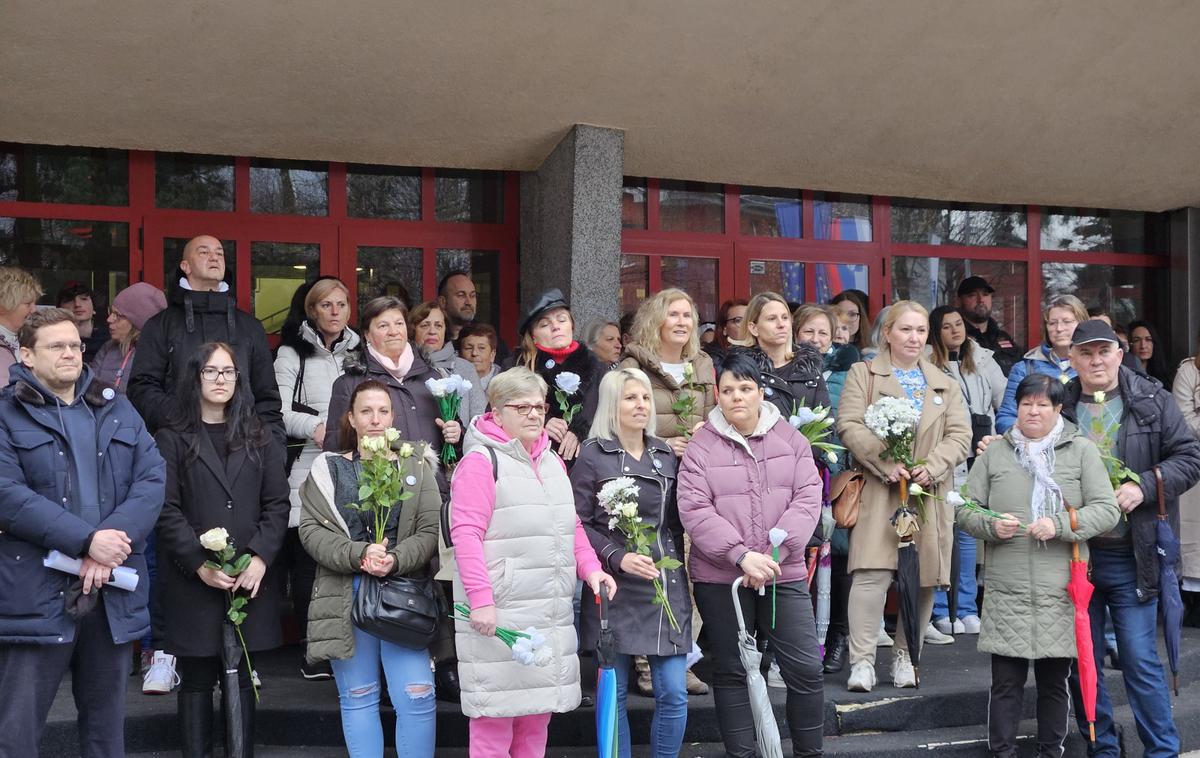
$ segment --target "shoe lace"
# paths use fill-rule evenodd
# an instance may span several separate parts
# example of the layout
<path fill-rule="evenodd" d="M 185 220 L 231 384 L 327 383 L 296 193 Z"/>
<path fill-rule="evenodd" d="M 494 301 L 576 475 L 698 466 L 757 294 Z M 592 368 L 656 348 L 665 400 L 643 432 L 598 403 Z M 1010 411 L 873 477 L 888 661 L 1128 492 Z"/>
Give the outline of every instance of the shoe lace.
<path fill-rule="evenodd" d="M 144 684 L 154 679 L 161 678 L 172 680 L 172 687 L 180 685 L 181 680 L 180 676 L 171 664 L 160 660 L 152 664 L 144 676 L 143 680 Z"/>

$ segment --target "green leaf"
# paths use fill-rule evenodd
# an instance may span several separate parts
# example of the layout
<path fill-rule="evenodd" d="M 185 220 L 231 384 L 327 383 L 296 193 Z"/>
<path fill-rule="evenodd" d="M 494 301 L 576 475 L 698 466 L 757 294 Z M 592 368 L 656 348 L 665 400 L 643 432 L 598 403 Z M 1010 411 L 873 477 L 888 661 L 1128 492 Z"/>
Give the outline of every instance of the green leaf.
<path fill-rule="evenodd" d="M 248 598 L 239 594 L 238 596 L 235 596 L 231 602 L 231 608 L 235 610 L 239 610 L 243 608 L 248 602 Z"/>
<path fill-rule="evenodd" d="M 215 571 L 221 569 L 221 565 L 211 560 L 208 560 L 204 562 L 203 566 L 210 569 Z"/>
<path fill-rule="evenodd" d="M 245 553 L 239 557 L 233 565 L 237 573 L 239 574 L 245 571 L 249 566 L 253 557 L 250 553 Z"/>
<path fill-rule="evenodd" d="M 227 611 L 227 616 L 228 620 L 237 625 L 237 619 L 238 611 L 232 608 Z"/>
<path fill-rule="evenodd" d="M 674 570 L 679 568 L 683 565 L 679 560 L 669 556 L 665 556 L 659 559 L 654 565 L 659 569 Z"/>
<path fill-rule="evenodd" d="M 221 568 L 224 573 L 229 576 L 236 576 L 237 573 L 233 564 L 229 563 L 225 563 Z"/>
<path fill-rule="evenodd" d="M 358 500 L 368 500 L 372 495 L 375 490 L 370 481 L 361 482 L 358 492 Z"/>
<path fill-rule="evenodd" d="M 395 499 L 400 502 L 406 501 L 414 497 L 416 495 L 410 490 L 405 490 Z"/>

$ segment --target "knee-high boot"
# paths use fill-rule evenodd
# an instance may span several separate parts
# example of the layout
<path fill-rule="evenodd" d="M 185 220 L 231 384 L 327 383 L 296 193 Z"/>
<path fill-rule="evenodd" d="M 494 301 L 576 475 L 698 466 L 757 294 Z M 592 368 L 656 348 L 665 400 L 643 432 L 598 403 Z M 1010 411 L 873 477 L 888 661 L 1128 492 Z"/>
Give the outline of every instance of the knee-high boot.
<path fill-rule="evenodd" d="M 183 758 L 211 758 L 212 752 L 213 705 L 211 692 L 196 692 L 181 690 L 177 694 L 177 708 L 182 754 Z"/>

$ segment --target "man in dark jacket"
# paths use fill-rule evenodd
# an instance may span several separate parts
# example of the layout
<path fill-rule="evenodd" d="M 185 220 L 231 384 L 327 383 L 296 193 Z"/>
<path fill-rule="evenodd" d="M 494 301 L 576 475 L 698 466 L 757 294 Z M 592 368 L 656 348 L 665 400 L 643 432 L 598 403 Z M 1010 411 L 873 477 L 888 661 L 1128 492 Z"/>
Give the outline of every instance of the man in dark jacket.
<path fill-rule="evenodd" d="M 233 346 L 245 385 L 254 396 L 257 414 L 281 441 L 285 441 L 280 401 L 269 347 L 263 327 L 253 316 L 238 309 L 225 277 L 224 249 L 215 237 L 203 235 L 192 239 L 185 246 L 180 266 L 181 276 L 177 283 L 171 283 L 168 308 L 147 321 L 139 339 L 128 386 L 128 396 L 152 433 L 167 425 L 176 414 L 176 383 L 188 360 L 202 344 L 216 340 Z"/>
<path fill-rule="evenodd" d="M 1079 376 L 1068 384 L 1062 412 L 1102 449 L 1140 477 L 1140 482 L 1124 481 L 1116 490 L 1117 502 L 1125 515 L 1116 528 L 1089 541 L 1094 593 L 1090 609 L 1098 675 L 1096 743 L 1092 756 L 1119 756 L 1119 748 L 1110 699 L 1105 687 L 1102 666 L 1105 649 L 1103 632 L 1106 608 L 1113 619 L 1127 695 L 1147 756 L 1179 755 L 1181 742 L 1171 716 L 1171 704 L 1164 669 L 1157 655 L 1156 641 L 1159 558 L 1156 548 L 1158 489 L 1156 469 L 1161 472 L 1164 501 L 1172 528 L 1179 533 L 1178 497 L 1200 480 L 1200 444 L 1187 425 L 1171 393 L 1156 380 L 1122 366 L 1123 351 L 1113 329 L 1101 320 L 1088 320 L 1078 326 L 1072 339 L 1071 362 Z M 1084 713 L 1077 699 L 1076 715 Z"/>
<path fill-rule="evenodd" d="M 1016 342 L 1010 334 L 1003 330 L 991 315 L 994 290 L 983 277 L 971 276 L 962 281 L 957 290 L 958 308 L 965 321 L 968 336 L 981 346 L 992 350 L 996 360 L 1006 377 L 1013 364 L 1022 359 L 1024 351 Z"/>
<path fill-rule="evenodd" d="M 0 736 L 0 756 L 36 756 L 48 712 L 68 669 L 79 714 L 80 754 L 88 758 L 124 755 L 124 694 L 132 663 L 132 643 L 150 628 L 144 542 L 154 526 L 164 498 L 165 466 L 144 424 L 127 399 L 93 376 L 84 365 L 79 332 L 69 311 L 49 309 L 33 313 L 19 331 L 20 362 L 11 368 L 9 386 L 0 396 L 0 589 Z M 108 585 L 114 569 L 121 566 L 136 570 L 139 581 L 132 591 Z M 50 550 L 81 562 L 76 575 L 42 565 Z"/>

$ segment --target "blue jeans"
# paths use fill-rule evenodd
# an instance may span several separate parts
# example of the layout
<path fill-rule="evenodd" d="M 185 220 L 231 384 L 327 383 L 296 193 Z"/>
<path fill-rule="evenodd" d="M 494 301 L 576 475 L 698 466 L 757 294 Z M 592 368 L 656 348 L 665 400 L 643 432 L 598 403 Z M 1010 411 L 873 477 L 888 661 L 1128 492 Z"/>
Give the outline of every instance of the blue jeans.
<path fill-rule="evenodd" d="M 647 656 L 651 671 L 655 701 L 655 709 L 651 726 L 650 751 L 651 758 L 676 758 L 680 753 L 686 725 L 688 698 L 686 687 L 686 654 L 668 656 Z M 616 661 L 618 732 L 619 752 L 620 758 L 628 758 L 631 754 L 631 739 L 626 705 L 628 685 L 628 677 L 632 656 L 618 653 Z"/>
<path fill-rule="evenodd" d="M 956 530 L 956 538 L 960 554 L 960 560 L 957 590 L 957 619 L 972 615 L 978 616 L 976 569 L 976 539 L 964 531 Z M 948 618 L 949 612 L 947 592 L 939 589 L 935 594 L 934 610 L 932 615 L 934 619 Z"/>
<path fill-rule="evenodd" d="M 1105 607 L 1109 611 L 1115 632 L 1127 695 L 1146 758 L 1161 758 L 1179 755 L 1180 739 L 1172 718 L 1170 696 L 1163 666 L 1158 657 L 1156 640 L 1158 613 L 1158 601 L 1139 602 L 1136 593 L 1136 566 L 1132 554 L 1093 549 L 1091 553 L 1092 575 L 1095 590 L 1089 610 L 1098 679 L 1096 732 L 1097 740 L 1095 750 L 1089 748 L 1089 755 L 1118 757 L 1120 753 L 1111 700 L 1106 690 L 1103 667 Z M 1072 689 L 1076 704 L 1075 712 L 1082 732 L 1088 734 L 1076 676 L 1072 678 Z"/>
<path fill-rule="evenodd" d="M 395 744 L 399 755 L 416 758 L 432 758 L 435 752 L 436 730 L 435 726 L 436 708 L 433 678 L 428 651 L 402 647 L 379 639 L 352 626 L 355 651 L 350 659 L 330 661 L 338 690 L 344 739 L 350 758 L 377 758 L 383 755 L 384 743 L 382 726 L 379 715 L 381 662 L 386 676 L 389 695 L 396 713 Z M 355 576 L 354 585 L 356 591 L 360 580 Z"/>

